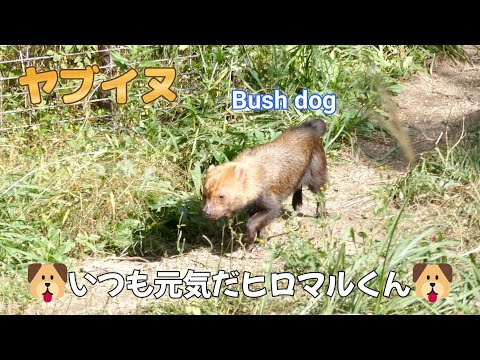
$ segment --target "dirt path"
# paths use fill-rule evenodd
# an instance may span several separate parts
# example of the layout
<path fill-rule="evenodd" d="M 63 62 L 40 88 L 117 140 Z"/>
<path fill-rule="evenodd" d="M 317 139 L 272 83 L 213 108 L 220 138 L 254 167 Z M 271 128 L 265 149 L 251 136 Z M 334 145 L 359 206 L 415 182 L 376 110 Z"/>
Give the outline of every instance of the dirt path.
<path fill-rule="evenodd" d="M 458 136 L 464 120 L 467 129 L 477 126 L 480 121 L 480 53 L 473 47 L 467 45 L 466 49 L 471 59 L 471 64 L 461 64 L 455 65 L 448 61 L 443 61 L 434 66 L 433 76 L 419 73 L 415 75 L 413 80 L 403 84 L 405 91 L 397 99 L 401 113 L 410 134 L 414 148 L 418 152 L 433 149 L 437 140 L 440 144 L 448 138 L 452 144 Z"/>
<path fill-rule="evenodd" d="M 328 216 L 325 226 L 319 226 L 319 221 L 310 217 L 297 217 L 277 220 L 267 229 L 271 242 L 287 241 L 286 227 L 313 241 L 321 242 L 325 237 L 344 238 L 347 231 L 352 227 L 356 232 L 365 231 L 371 234 L 382 231 L 378 224 L 382 217 L 374 215 L 373 210 L 376 204 L 375 195 L 377 190 L 395 179 L 405 171 L 405 163 L 395 143 L 387 138 L 361 142 L 358 162 L 353 160 L 349 153 L 330 163 L 331 186 L 327 190 L 327 206 Z M 432 75 L 418 74 L 402 84 L 405 91 L 394 99 L 399 107 L 400 117 L 404 121 L 416 153 L 432 149 L 436 142 L 445 141 L 447 133 L 451 141 L 458 133 L 464 120 L 467 127 L 476 125 L 480 120 L 480 56 L 474 48 L 467 47 L 473 63 L 452 65 L 449 61 L 435 61 Z M 223 256 L 216 255 L 207 246 L 184 254 L 155 261 L 125 258 L 85 259 L 72 265 L 79 278 L 87 271 L 96 276 L 108 272 L 115 272 L 125 275 L 131 274 L 136 269 L 153 279 L 156 271 L 177 270 L 183 275 L 190 269 L 215 273 L 220 269 L 227 271 L 248 270 L 254 275 L 262 274 L 266 270 L 271 253 L 261 245 L 254 253 L 246 254 L 240 249 Z M 83 298 L 72 296 L 69 288 L 63 298 L 49 304 L 33 303 L 25 313 L 85 314 L 90 313 L 124 314 L 129 313 L 143 313 L 146 306 L 157 301 L 176 301 L 163 299 L 156 300 L 153 295 L 141 300 L 125 289 L 116 298 L 110 298 L 107 293 L 113 285 L 114 281 L 107 281 L 101 284 L 91 285 L 84 282 L 89 290 Z M 314 213 L 314 201 L 312 195 L 307 195 L 302 210 L 306 215 Z M 347 240 L 347 251 L 355 251 L 354 244 Z M 283 263 L 279 260 L 273 264 L 274 269 L 281 269 Z"/>

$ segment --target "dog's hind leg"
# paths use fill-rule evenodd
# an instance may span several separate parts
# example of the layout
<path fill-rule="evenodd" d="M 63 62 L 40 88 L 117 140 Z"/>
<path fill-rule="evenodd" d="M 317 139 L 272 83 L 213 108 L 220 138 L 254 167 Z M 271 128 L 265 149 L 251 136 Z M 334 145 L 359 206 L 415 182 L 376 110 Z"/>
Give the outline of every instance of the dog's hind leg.
<path fill-rule="evenodd" d="M 314 152 L 308 170 L 310 175 L 306 185 L 311 192 L 317 196 L 320 191 L 324 191 L 326 184 L 328 180 L 328 174 L 326 164 L 326 160 L 323 148 L 320 143 L 315 146 Z M 325 201 L 320 201 L 319 202 L 317 198 L 315 217 L 326 216 Z"/>

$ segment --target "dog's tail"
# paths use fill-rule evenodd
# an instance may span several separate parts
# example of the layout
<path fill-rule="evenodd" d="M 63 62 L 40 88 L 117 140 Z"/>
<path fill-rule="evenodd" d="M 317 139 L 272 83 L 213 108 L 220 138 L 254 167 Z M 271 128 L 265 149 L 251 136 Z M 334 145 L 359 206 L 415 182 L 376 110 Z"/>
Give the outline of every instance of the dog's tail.
<path fill-rule="evenodd" d="M 300 127 L 307 128 L 311 128 L 318 137 L 320 137 L 325 134 L 326 130 L 326 125 L 324 121 L 320 119 L 315 119 L 301 125 Z"/>

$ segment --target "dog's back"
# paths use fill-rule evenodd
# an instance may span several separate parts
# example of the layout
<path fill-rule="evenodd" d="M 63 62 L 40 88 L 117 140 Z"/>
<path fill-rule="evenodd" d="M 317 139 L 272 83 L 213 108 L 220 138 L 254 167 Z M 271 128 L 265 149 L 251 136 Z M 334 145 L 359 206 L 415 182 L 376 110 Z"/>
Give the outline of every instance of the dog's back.
<path fill-rule="evenodd" d="M 275 196 L 279 201 L 283 201 L 294 192 L 304 186 L 308 186 L 310 190 L 317 192 L 328 180 L 325 154 L 322 143 L 321 137 L 325 132 L 326 126 L 322 120 L 317 119 L 287 130 L 275 141 L 244 151 L 232 161 L 244 163 L 257 174 L 261 174 L 262 181 L 265 185 L 264 190 L 267 196 Z"/>

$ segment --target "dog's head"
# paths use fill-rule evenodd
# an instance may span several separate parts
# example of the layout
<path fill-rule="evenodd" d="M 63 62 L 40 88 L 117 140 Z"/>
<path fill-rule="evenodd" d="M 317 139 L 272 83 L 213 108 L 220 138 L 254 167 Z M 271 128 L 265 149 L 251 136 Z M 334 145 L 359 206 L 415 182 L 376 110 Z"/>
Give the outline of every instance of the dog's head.
<path fill-rule="evenodd" d="M 30 284 L 30 289 L 31 295 L 35 298 L 43 299 L 45 302 L 49 302 L 53 299 L 59 298 L 64 295 L 64 289 L 67 278 L 67 267 L 63 264 L 41 264 L 35 263 L 28 266 L 28 280 Z"/>
<path fill-rule="evenodd" d="M 216 220 L 222 217 L 230 218 L 239 210 L 246 206 L 250 200 L 251 195 L 247 188 L 247 177 L 246 173 L 247 169 L 241 164 L 237 162 L 229 162 L 216 166 L 210 166 L 207 177 L 204 184 L 203 194 L 204 198 L 204 205 L 203 212 L 205 217 L 212 220 Z"/>
<path fill-rule="evenodd" d="M 452 268 L 449 264 L 431 264 L 419 263 L 414 266 L 413 271 L 413 280 L 416 284 L 416 295 L 421 298 L 425 298 L 432 303 L 437 301 L 437 299 L 447 297 L 450 292 L 450 284 L 452 280 L 453 273 Z"/>

